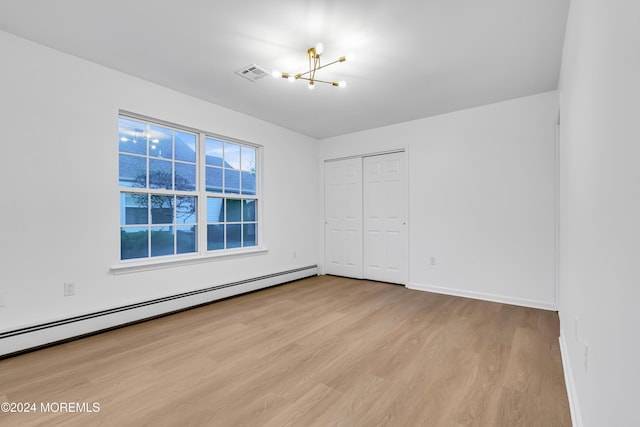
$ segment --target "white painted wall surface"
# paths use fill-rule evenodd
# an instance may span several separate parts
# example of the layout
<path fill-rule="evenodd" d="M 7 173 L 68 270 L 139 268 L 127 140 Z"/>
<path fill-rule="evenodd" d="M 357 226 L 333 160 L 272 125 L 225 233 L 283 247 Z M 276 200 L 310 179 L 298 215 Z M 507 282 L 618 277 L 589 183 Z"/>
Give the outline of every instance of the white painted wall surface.
<path fill-rule="evenodd" d="M 0 292 L 5 306 L 0 308 L 0 332 L 44 322 L 314 264 L 317 260 L 318 236 L 317 141 L 273 125 L 21 39 L 0 31 L 2 62 L 0 69 L 0 180 L 3 186 L 0 214 Z M 119 262 L 119 214 L 117 122 L 120 109 L 264 145 L 264 240 L 269 249 L 267 254 L 115 276 L 110 273 L 110 267 Z M 75 282 L 76 296 L 63 297 L 63 282 Z"/>
<path fill-rule="evenodd" d="M 577 412 L 576 425 L 589 427 L 612 426 L 640 426 L 638 383 L 640 378 L 640 143 L 640 2 L 624 0 L 599 1 L 591 0 L 572 0 L 563 55 L 559 95 L 561 112 L 560 151 L 560 318 L 565 357 L 573 374 L 570 383 Z M 587 366 L 585 370 L 584 343 L 588 345 Z"/>
<path fill-rule="evenodd" d="M 412 287 L 422 289 L 546 308 L 555 308 L 554 259 L 554 176 L 555 172 L 554 125 L 557 115 L 557 92 L 542 94 L 324 140 L 320 144 L 320 160 L 402 148 L 409 150 L 409 280 Z M 430 265 L 433 256 L 436 265 Z"/>

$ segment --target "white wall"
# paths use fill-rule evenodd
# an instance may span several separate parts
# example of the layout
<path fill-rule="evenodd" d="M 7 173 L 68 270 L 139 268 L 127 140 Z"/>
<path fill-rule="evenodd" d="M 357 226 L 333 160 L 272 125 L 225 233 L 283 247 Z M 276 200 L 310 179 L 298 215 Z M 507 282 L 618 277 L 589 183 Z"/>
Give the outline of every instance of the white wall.
<path fill-rule="evenodd" d="M 0 73 L 0 181 L 3 185 L 0 242 L 0 294 L 5 306 L 0 308 L 0 332 L 44 322 L 230 282 L 316 264 L 318 242 L 317 141 L 261 121 L 21 39 L 0 31 L 0 51 L 3 57 Z M 119 210 L 117 136 L 117 120 L 120 109 L 264 145 L 264 240 L 269 249 L 268 254 L 115 276 L 110 271 L 110 267 L 119 262 Z M 75 282 L 76 296 L 63 297 L 63 282 Z"/>
<path fill-rule="evenodd" d="M 555 122 L 557 115 L 557 95 L 555 91 L 533 96 L 323 140 L 320 145 L 320 161 L 329 159 L 406 147 L 409 158 L 409 287 L 546 308 L 555 308 L 554 261 Z M 428 265 L 431 257 L 436 257 L 436 265 Z"/>
<path fill-rule="evenodd" d="M 577 411 L 576 425 L 594 426 L 639 426 L 640 421 L 638 385 L 640 381 L 640 331 L 640 158 L 640 2 L 624 0 L 599 1 L 591 0 L 572 0 L 563 56 L 559 95 L 561 112 L 560 163 L 561 200 L 560 205 L 560 303 L 561 330 L 565 363 L 571 375 L 569 381 Z M 584 365 L 584 343 L 588 345 L 588 370 Z M 578 318 L 577 336 L 574 321 Z"/>

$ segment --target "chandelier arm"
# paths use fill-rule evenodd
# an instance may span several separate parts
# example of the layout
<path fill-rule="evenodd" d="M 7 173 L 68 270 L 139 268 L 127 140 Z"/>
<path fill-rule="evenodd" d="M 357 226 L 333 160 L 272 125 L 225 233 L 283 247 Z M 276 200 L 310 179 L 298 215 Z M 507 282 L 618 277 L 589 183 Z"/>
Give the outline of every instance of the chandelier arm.
<path fill-rule="evenodd" d="M 321 80 L 313 78 L 299 77 L 299 79 L 309 81 L 325 83 L 330 84 L 335 86 L 337 84 L 337 82 Z M 335 82 L 336 84 L 334 84 Z"/>
<path fill-rule="evenodd" d="M 312 80 L 315 80 L 315 75 L 316 71 L 320 68 L 320 56 L 318 55 L 316 55 L 314 59 L 312 76 Z"/>
<path fill-rule="evenodd" d="M 297 78 L 301 78 L 301 76 L 303 76 L 307 74 L 311 73 L 314 71 L 311 69 L 305 72 L 296 74 L 295 77 Z"/>
<path fill-rule="evenodd" d="M 318 67 L 315 69 L 318 70 L 324 68 L 339 62 L 344 62 L 339 59 L 334 61 Z"/>
<path fill-rule="evenodd" d="M 314 69 L 311 65 L 310 67 L 311 68 L 307 71 L 300 73 L 296 74 L 296 76 L 303 76 L 310 73 L 314 73 L 316 71 L 334 64 L 340 62 L 344 62 L 339 59 L 334 61 L 318 67 Z"/>

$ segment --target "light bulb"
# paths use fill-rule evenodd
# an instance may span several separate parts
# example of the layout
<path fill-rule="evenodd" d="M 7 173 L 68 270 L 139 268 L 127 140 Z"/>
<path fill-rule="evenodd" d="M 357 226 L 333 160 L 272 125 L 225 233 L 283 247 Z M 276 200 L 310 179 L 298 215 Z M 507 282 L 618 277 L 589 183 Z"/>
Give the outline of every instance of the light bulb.
<path fill-rule="evenodd" d="M 342 88 L 346 87 L 347 83 L 344 81 L 340 81 L 338 84 L 338 86 Z"/>
<path fill-rule="evenodd" d="M 314 88 L 314 83 L 312 82 L 310 82 L 308 86 L 309 91 L 310 90 L 313 90 Z"/>
<path fill-rule="evenodd" d="M 290 75 L 287 79 L 288 79 L 289 82 L 294 82 L 296 80 L 295 77 Z"/>
<path fill-rule="evenodd" d="M 324 45 L 322 43 L 318 43 L 315 47 L 315 50 L 317 55 L 321 55 L 322 54 L 324 49 Z"/>
<path fill-rule="evenodd" d="M 272 73 L 271 73 L 274 78 L 278 78 L 282 77 L 282 73 L 281 72 L 277 70 L 273 70 Z"/>
<path fill-rule="evenodd" d="M 121 136 L 120 141 L 124 142 L 128 142 L 129 141 L 128 138 L 124 137 L 122 137 Z"/>

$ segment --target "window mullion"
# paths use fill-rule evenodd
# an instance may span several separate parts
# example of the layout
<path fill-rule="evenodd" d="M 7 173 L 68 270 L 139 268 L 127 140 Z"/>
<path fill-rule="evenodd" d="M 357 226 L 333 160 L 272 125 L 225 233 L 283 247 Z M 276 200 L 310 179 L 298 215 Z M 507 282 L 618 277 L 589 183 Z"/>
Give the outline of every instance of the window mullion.
<path fill-rule="evenodd" d="M 207 253 L 207 208 L 206 185 L 206 135 L 203 133 L 199 133 L 198 138 L 198 155 L 196 160 L 197 162 L 198 173 L 197 182 L 198 199 L 197 224 L 197 235 L 198 253 L 203 254 Z"/>
<path fill-rule="evenodd" d="M 152 217 L 151 208 L 152 210 L 151 201 L 151 194 L 147 193 L 147 216 L 148 214 L 146 227 L 147 229 L 147 257 L 149 258 L 151 255 L 151 233 L 152 221 Z"/>
<path fill-rule="evenodd" d="M 149 189 L 150 187 L 150 171 L 151 161 L 150 157 L 148 139 L 147 135 L 149 131 L 149 125 L 147 124 L 146 123 L 144 132 L 145 136 L 144 140 L 145 142 L 146 164 L 146 172 L 147 170 L 146 179 L 146 188 Z M 150 253 L 150 245 L 149 247 L 149 255 Z"/>
<path fill-rule="evenodd" d="M 178 219 L 177 214 L 177 204 L 178 200 L 176 195 L 174 193 L 173 198 L 173 202 L 172 223 L 171 227 L 173 230 L 173 244 L 174 242 L 173 253 L 178 255 L 178 232 L 177 223 Z M 175 153 L 174 156 L 175 158 Z"/>

